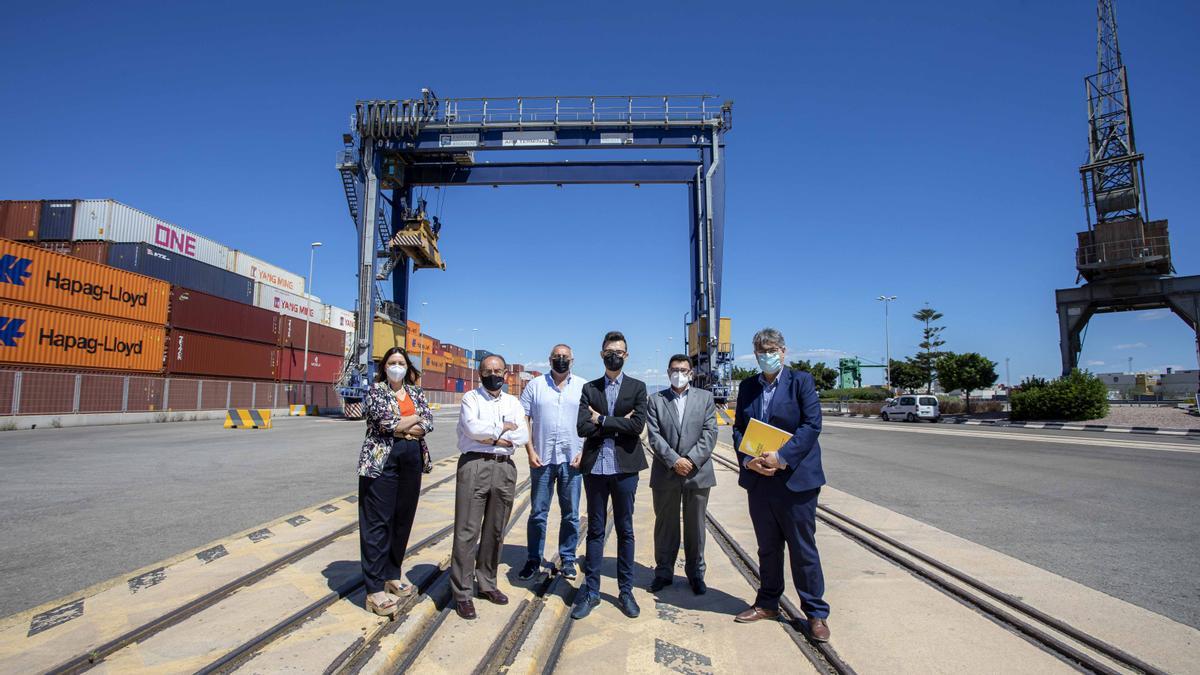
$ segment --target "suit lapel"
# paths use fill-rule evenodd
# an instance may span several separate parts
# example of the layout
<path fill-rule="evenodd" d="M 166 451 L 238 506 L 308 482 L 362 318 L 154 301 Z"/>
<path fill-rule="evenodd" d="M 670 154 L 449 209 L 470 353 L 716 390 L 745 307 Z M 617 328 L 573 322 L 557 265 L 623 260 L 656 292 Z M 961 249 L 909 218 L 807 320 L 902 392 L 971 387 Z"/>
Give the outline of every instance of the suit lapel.
<path fill-rule="evenodd" d="M 768 423 L 774 411 L 778 406 L 779 401 L 782 397 L 788 385 L 788 379 L 791 375 L 791 370 L 785 367 L 780 370 L 776 379 L 774 392 L 769 405 L 766 411 L 764 422 Z"/>
<path fill-rule="evenodd" d="M 667 414 L 674 422 L 675 428 L 679 428 L 681 423 L 675 403 L 675 394 L 672 390 L 669 395 L 664 395 L 660 397 L 664 402 L 665 406 L 668 410 Z"/>

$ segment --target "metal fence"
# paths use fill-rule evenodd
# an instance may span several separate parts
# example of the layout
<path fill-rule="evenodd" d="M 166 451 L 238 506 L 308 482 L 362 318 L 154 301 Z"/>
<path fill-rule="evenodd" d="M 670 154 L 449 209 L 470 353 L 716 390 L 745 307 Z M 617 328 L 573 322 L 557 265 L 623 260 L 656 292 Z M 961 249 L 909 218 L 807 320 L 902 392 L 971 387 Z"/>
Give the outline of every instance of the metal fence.
<path fill-rule="evenodd" d="M 265 381 L 234 381 L 217 379 L 36 371 L 0 370 L 0 415 L 45 415 L 99 413 L 203 411 L 236 408 L 281 408 L 295 404 L 314 405 L 323 408 L 341 407 L 341 402 L 333 385 L 318 383 L 302 384 Z"/>

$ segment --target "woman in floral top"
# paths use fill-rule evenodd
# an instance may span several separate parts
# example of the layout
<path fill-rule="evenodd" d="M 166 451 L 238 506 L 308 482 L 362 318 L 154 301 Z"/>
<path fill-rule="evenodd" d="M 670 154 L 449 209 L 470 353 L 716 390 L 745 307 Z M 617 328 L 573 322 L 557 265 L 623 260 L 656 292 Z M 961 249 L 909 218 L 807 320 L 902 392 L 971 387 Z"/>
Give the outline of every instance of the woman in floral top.
<path fill-rule="evenodd" d="M 379 365 L 376 380 L 363 402 L 367 429 L 359 460 L 359 510 L 361 557 L 367 592 L 367 608 L 378 615 L 392 615 L 398 610 L 400 598 L 411 594 L 413 588 L 402 580 L 401 570 L 420 492 L 421 478 L 429 454 L 424 437 L 433 430 L 432 414 L 423 392 L 417 385 L 419 373 L 403 348 L 393 347 L 386 352 Z"/>

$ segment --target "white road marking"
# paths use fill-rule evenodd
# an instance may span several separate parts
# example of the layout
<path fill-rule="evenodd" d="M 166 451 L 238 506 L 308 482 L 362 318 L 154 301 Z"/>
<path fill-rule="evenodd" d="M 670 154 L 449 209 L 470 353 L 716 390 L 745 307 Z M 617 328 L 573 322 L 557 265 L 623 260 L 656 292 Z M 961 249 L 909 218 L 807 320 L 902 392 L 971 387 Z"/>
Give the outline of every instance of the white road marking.
<path fill-rule="evenodd" d="M 1001 431 L 978 431 L 962 429 L 951 430 L 927 427 L 902 426 L 898 423 L 866 424 L 858 424 L 825 419 L 822 425 L 831 427 L 892 432 L 918 433 L 985 438 L 996 440 L 1010 440 L 1014 441 L 1114 447 L 1121 448 L 1155 450 L 1193 454 L 1200 454 L 1200 448 L 1185 447 L 1181 444 L 1099 438 L 1085 438 L 1058 436 L 1046 434 L 1005 433 Z"/>

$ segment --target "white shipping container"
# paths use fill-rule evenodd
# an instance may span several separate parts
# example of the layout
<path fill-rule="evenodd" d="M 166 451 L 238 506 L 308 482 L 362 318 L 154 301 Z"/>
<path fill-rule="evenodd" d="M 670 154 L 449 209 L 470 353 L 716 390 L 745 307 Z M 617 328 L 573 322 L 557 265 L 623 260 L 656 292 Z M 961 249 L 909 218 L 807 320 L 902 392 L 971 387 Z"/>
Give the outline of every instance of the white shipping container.
<path fill-rule="evenodd" d="M 292 293 L 302 295 L 305 290 L 305 281 L 303 277 L 261 260 L 235 249 L 229 249 L 228 260 L 224 266 L 227 270 L 252 279 L 257 282 L 268 284 Z"/>
<path fill-rule="evenodd" d="M 125 243 L 146 242 L 222 269 L 226 268 L 229 249 L 223 245 L 114 200 L 81 200 L 77 202 L 72 238 L 77 241 L 105 241 Z"/>
<path fill-rule="evenodd" d="M 355 329 L 355 313 L 351 311 L 338 307 L 330 305 L 328 325 L 337 329 L 352 333 Z"/>
<path fill-rule="evenodd" d="M 327 321 L 328 311 L 325 305 L 321 304 L 319 298 L 314 296 L 310 299 L 302 295 L 294 294 L 258 281 L 255 285 L 255 305 L 278 313 L 302 319 L 308 318 L 312 322 L 328 325 Z"/>

